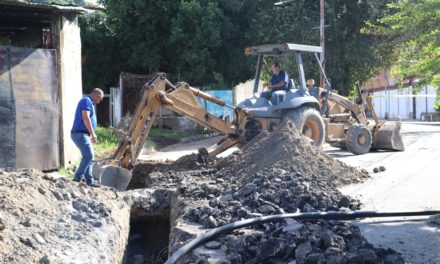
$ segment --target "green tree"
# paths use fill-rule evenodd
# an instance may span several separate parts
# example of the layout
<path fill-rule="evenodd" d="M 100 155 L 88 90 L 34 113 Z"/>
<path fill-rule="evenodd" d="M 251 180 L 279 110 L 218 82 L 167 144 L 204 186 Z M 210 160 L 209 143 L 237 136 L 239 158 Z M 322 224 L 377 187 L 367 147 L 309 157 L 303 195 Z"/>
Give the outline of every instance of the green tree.
<path fill-rule="evenodd" d="M 85 92 L 89 92 L 95 87 L 104 88 L 106 93 L 108 88 L 117 84 L 119 73 L 121 69 L 121 59 L 120 46 L 116 39 L 115 33 L 111 30 L 107 16 L 101 12 L 96 12 L 84 15 L 79 17 L 79 22 L 81 30 L 82 48 L 82 60 L 83 68 L 82 72 L 83 78 L 83 87 Z"/>
<path fill-rule="evenodd" d="M 434 86 L 437 90 L 436 107 L 437 111 L 440 111 L 440 36 L 440 0 L 405 0 L 390 4 L 392 13 L 379 20 L 380 24 L 378 28 L 380 32 L 388 35 L 390 40 L 394 46 L 394 58 L 396 58 L 394 66 L 394 71 L 400 80 L 405 76 L 417 76 L 419 80 L 418 86 L 430 84 Z"/>
<path fill-rule="evenodd" d="M 180 73 L 181 79 L 203 87 L 219 84 L 230 87 L 239 82 L 245 81 L 253 77 L 256 57 L 244 55 L 244 48 L 253 45 L 286 42 L 319 45 L 319 1 L 298 0 L 293 2 L 285 8 L 277 8 L 273 6 L 274 1 L 257 0 L 103 0 L 106 10 L 106 17 L 100 19 L 105 22 L 96 26 L 94 20 L 85 20 L 84 32 L 83 36 L 86 62 L 84 72 L 89 82 L 104 82 L 103 79 L 117 80 L 117 71 L 128 71 L 136 73 L 149 73 L 157 71 Z M 387 0 L 326 0 L 326 19 L 330 26 L 326 30 L 326 68 L 334 87 L 347 94 L 355 81 L 366 81 L 375 69 L 382 65 L 385 52 L 380 52 L 379 43 L 383 43 L 382 36 L 375 34 L 362 34 L 359 30 L 365 26 L 364 21 L 371 20 L 383 15 L 386 9 Z M 306 67 L 308 77 L 318 78 L 319 72 L 316 64 L 312 67 Z M 93 62 L 103 60 L 106 67 L 96 66 Z M 296 77 L 291 69 L 290 76 Z M 314 57 L 308 60 L 315 63 Z M 110 58 L 114 63 L 105 61 Z"/>
<path fill-rule="evenodd" d="M 327 25 L 325 34 L 326 70 L 327 74 L 331 79 L 333 88 L 338 89 L 343 95 L 348 95 L 355 82 L 368 80 L 380 67 L 387 64 L 389 60 L 383 50 L 387 49 L 386 42 L 382 36 L 360 31 L 365 27 L 366 21 L 380 18 L 387 10 L 387 0 L 362 0 L 358 1 L 342 0 L 327 0 L 325 8 L 326 23 Z M 253 44 L 290 42 L 313 45 L 319 45 L 319 0 L 303 1 L 299 0 L 292 3 L 283 8 L 275 8 L 272 1 L 257 0 L 252 8 L 248 8 L 250 13 L 246 16 L 249 21 L 249 30 L 246 34 L 248 42 Z M 315 78 L 319 78 L 319 70 L 315 63 L 314 57 L 309 59 L 310 64 L 306 65 L 306 75 Z"/>
<path fill-rule="evenodd" d="M 103 0 L 111 28 L 115 32 L 115 37 L 119 44 L 121 56 L 121 62 L 124 70 L 136 73 L 149 73 L 157 71 L 168 71 L 170 67 L 168 57 L 169 52 L 168 43 L 171 33 L 171 20 L 175 15 L 178 5 L 178 1 L 162 0 Z"/>
<path fill-rule="evenodd" d="M 171 35 L 169 43 L 169 49 L 171 53 L 171 61 L 174 63 L 173 68 L 184 76 L 185 80 L 196 85 L 201 85 L 214 82 L 223 83 L 225 82 L 221 69 L 220 64 L 216 59 L 222 56 L 222 51 L 221 47 L 229 40 L 232 26 L 229 20 L 223 13 L 216 1 L 193 0 L 182 1 L 176 15 L 172 20 L 171 29 Z"/>

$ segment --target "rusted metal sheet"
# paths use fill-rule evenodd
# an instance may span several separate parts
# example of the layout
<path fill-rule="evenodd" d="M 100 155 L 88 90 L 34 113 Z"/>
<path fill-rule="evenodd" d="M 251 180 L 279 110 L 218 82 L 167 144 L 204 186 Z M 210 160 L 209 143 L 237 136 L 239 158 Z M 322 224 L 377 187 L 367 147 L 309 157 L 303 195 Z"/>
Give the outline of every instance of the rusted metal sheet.
<path fill-rule="evenodd" d="M 55 50 L 41 49 L 34 49 L 0 46 L 0 93 L 0 105 L 1 131 L 9 136 L 0 137 L 0 145 L 11 147 L 11 152 L 0 151 L 0 167 L 33 168 L 43 170 L 55 169 L 59 167 L 59 110 L 56 65 L 56 55 Z"/>

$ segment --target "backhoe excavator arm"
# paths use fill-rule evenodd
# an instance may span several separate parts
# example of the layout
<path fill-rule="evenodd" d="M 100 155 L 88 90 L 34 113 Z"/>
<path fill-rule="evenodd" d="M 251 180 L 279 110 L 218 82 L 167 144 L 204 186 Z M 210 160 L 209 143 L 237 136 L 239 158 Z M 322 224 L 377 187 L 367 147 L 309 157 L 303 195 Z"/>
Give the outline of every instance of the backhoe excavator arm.
<path fill-rule="evenodd" d="M 350 111 L 352 116 L 361 124 L 367 125 L 368 123 L 364 110 L 362 107 L 364 105 L 353 102 L 347 98 L 332 92 L 330 92 L 329 96 L 328 94 L 328 99 L 333 102 L 337 104 Z M 323 88 L 319 90 L 326 92 Z"/>
<path fill-rule="evenodd" d="M 221 152 L 230 147 L 238 142 L 236 134 L 235 126 L 231 126 L 231 123 L 228 117 L 224 120 L 210 114 L 201 106 L 195 96 L 203 98 L 219 105 L 234 108 L 227 105 L 222 101 L 210 95 L 192 87 L 185 83 L 180 83 L 174 86 L 166 79 L 165 74 L 157 74 L 150 82 L 144 85 L 141 93 L 141 97 L 132 120 L 126 137 L 121 140 L 120 144 L 112 158 L 112 165 L 117 165 L 124 168 L 129 168 L 137 159 L 161 106 L 165 107 L 179 114 L 200 125 L 217 131 L 225 135 L 218 147 L 212 150 L 214 155 Z"/>

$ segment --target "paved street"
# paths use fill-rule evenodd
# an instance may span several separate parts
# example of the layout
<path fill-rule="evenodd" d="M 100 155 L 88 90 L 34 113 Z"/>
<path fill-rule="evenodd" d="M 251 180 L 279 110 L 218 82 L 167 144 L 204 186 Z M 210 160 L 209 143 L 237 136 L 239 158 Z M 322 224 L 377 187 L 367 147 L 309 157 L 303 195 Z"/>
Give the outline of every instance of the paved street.
<path fill-rule="evenodd" d="M 395 211 L 440 210 L 440 124 L 414 123 L 404 123 L 402 127 L 402 134 L 405 146 L 405 152 L 374 152 L 359 156 L 354 156 L 346 152 L 329 148 L 325 150 L 338 159 L 351 165 L 366 169 L 371 174 L 372 178 L 361 184 L 341 189 L 345 193 L 361 200 L 364 205 L 362 210 Z M 425 217 L 411 217 L 413 218 L 369 219 L 357 222 L 368 240 L 374 244 L 386 247 L 391 247 L 402 253 L 407 261 L 411 263 L 440 263 L 440 226 L 427 223 Z M 386 171 L 374 174 L 372 169 L 381 165 L 386 167 Z"/>

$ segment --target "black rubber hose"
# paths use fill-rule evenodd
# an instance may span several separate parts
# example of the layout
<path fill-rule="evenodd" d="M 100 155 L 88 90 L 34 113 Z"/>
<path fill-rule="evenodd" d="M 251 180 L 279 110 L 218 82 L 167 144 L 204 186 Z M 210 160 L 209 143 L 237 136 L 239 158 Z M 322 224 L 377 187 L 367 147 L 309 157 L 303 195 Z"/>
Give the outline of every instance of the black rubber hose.
<path fill-rule="evenodd" d="M 364 211 L 342 212 L 333 212 L 317 212 L 295 213 L 282 214 L 253 218 L 239 221 L 224 225 L 220 227 L 212 229 L 189 242 L 189 243 L 177 250 L 164 264 L 174 264 L 181 258 L 194 249 L 205 243 L 210 241 L 225 233 L 229 233 L 233 230 L 256 224 L 260 224 L 270 222 L 277 222 L 287 218 L 298 220 L 313 220 L 317 219 L 332 220 L 353 220 L 359 218 L 391 217 L 404 216 L 426 216 L 440 214 L 440 211 L 427 211 L 405 212 L 386 212 Z"/>

